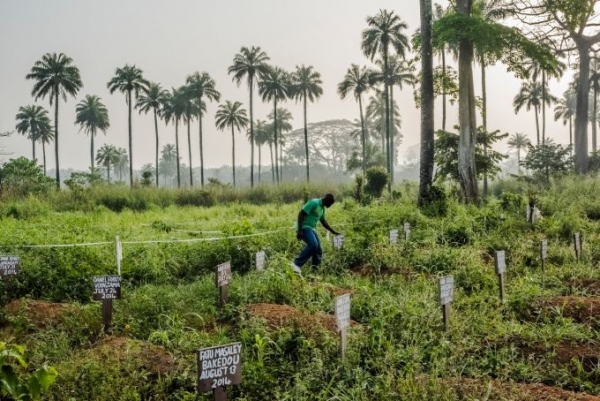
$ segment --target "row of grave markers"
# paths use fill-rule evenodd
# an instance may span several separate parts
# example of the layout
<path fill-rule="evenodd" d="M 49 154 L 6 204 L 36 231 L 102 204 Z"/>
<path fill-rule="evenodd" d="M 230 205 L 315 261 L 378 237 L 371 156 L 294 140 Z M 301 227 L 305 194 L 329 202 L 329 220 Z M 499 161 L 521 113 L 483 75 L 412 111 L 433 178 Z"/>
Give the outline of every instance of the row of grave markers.
<path fill-rule="evenodd" d="M 227 401 L 225 387 L 235 385 L 241 383 L 241 343 L 237 342 L 198 350 L 197 354 L 198 366 L 198 392 L 204 392 L 213 391 L 213 401 Z M 118 237 L 116 237 L 118 275 L 93 276 L 94 289 L 93 294 L 94 299 L 102 301 L 102 316 L 104 332 L 110 332 L 112 321 L 113 300 L 121 298 L 121 287 L 120 264 L 122 257 L 122 246 Z M 347 343 L 347 329 L 350 325 L 351 294 L 345 294 L 336 298 L 334 307 L 336 326 L 340 337 L 339 350 L 341 359 L 345 360 Z M 450 327 L 450 312 L 454 294 L 454 277 L 450 275 L 438 278 L 439 302 L 442 309 L 444 330 L 448 331 Z M 219 304 L 222 308 L 227 302 L 227 287 L 232 279 L 231 262 L 226 262 L 216 266 L 216 286 L 219 291 Z M 0 279 L 17 275 L 20 269 L 20 258 L 16 256 L 0 256 Z M 504 303 L 505 293 L 505 286 L 504 275 L 506 271 L 506 262 L 505 251 L 495 251 L 495 269 L 499 282 L 500 300 Z M 260 251 L 255 254 L 255 265 L 257 271 L 264 271 L 266 256 L 264 251 Z M 548 240 L 542 240 L 540 246 L 540 256 L 543 271 L 547 260 Z M 575 233 L 573 237 L 574 250 L 577 258 L 581 257 L 582 246 L 580 233 Z M 390 230 L 390 244 L 396 244 L 398 236 L 398 230 Z M 343 242 L 343 236 L 334 236 L 334 243 L 335 248 L 341 249 Z M 407 241 L 410 233 L 410 225 L 406 222 L 404 226 L 405 237 Z"/>

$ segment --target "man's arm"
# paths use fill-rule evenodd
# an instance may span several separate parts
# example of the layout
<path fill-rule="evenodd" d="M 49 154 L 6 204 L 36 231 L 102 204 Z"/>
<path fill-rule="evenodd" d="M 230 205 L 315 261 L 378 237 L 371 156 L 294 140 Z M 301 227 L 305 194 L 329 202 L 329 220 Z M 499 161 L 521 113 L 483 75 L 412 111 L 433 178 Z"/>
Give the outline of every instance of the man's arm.
<path fill-rule="evenodd" d="M 321 218 L 320 221 L 323 226 L 329 231 L 333 234 L 336 235 L 340 235 L 340 233 L 332 229 L 328 223 L 325 219 L 326 218 Z"/>
<path fill-rule="evenodd" d="M 307 214 L 304 210 L 300 210 L 297 220 L 298 227 L 297 228 L 297 238 L 302 240 L 303 234 L 302 228 L 304 219 L 307 215 Z"/>

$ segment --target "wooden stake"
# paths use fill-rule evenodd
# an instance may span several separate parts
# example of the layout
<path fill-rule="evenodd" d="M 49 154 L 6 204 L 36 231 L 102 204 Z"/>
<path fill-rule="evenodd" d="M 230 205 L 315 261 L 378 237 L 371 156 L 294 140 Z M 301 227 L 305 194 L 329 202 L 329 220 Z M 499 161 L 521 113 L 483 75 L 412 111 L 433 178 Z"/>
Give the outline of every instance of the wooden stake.
<path fill-rule="evenodd" d="M 111 325 L 112 327 L 112 320 L 113 300 L 111 299 L 106 299 L 102 300 L 102 310 L 103 328 L 105 333 L 109 334 L 112 330 Z"/>
<path fill-rule="evenodd" d="M 227 401 L 227 396 L 226 391 L 224 387 L 218 387 L 213 390 L 213 401 Z"/>
<path fill-rule="evenodd" d="M 448 332 L 450 328 L 450 315 L 451 305 L 449 302 L 448 304 L 444 304 L 442 307 L 443 319 L 444 327 L 444 331 Z"/>
<path fill-rule="evenodd" d="M 347 339 L 346 332 L 346 328 L 343 329 L 339 331 L 340 338 L 339 351 L 341 360 L 344 361 L 345 359 L 346 353 Z"/>
<path fill-rule="evenodd" d="M 228 298 L 228 292 L 227 290 L 228 286 L 226 285 L 222 285 L 224 286 L 219 287 L 219 304 L 222 308 L 223 307 L 226 305 Z"/>
<path fill-rule="evenodd" d="M 499 273 L 498 276 L 499 289 L 500 299 L 503 304 L 505 300 L 505 290 L 504 273 Z"/>

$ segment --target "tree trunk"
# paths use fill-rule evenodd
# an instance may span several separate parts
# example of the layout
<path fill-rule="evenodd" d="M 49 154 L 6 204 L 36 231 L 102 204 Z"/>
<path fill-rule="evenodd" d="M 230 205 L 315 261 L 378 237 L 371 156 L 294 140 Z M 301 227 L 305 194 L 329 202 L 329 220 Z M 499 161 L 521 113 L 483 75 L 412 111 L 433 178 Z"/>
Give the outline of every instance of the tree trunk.
<path fill-rule="evenodd" d="M 283 180 L 283 166 L 284 168 L 283 159 L 283 143 L 280 143 L 279 145 L 280 155 L 279 159 L 280 163 L 280 167 L 279 171 L 280 175 L 279 178 L 281 183 Z M 279 137 L 282 138 L 282 133 L 281 128 L 279 132 Z"/>
<path fill-rule="evenodd" d="M 569 137 L 570 143 L 569 141 L 571 148 L 573 145 L 573 139 L 572 122 L 572 118 L 570 115 L 569 120 Z M 573 155 L 574 150 L 572 148 L 571 152 Z"/>
<path fill-rule="evenodd" d="M 232 123 L 232 166 L 233 180 L 233 184 L 234 188 L 236 187 L 236 183 L 235 164 L 235 139 L 234 130 L 234 126 Z"/>
<path fill-rule="evenodd" d="M 434 157 L 434 102 L 433 63 L 432 40 L 432 5 L 431 0 L 420 0 L 421 22 L 421 67 L 422 81 L 420 90 L 421 98 L 421 136 L 420 159 L 420 173 L 419 194 L 418 205 L 423 206 L 433 181 Z M 443 129 L 445 129 L 445 95 L 444 93 L 443 104 Z M 445 60 L 442 53 L 442 58 L 445 72 Z"/>
<path fill-rule="evenodd" d="M 362 98 L 359 94 L 358 98 L 360 115 L 361 129 L 361 135 L 362 157 L 362 172 L 364 176 L 366 173 L 366 136 L 364 120 L 362 102 Z"/>
<path fill-rule="evenodd" d="M 107 170 L 107 181 L 110 185 L 110 162 L 107 162 L 107 166 L 106 164 Z"/>
<path fill-rule="evenodd" d="M 251 136 L 250 134 L 251 148 L 251 164 L 250 168 L 251 172 L 251 189 L 254 185 L 254 133 L 253 126 L 254 128 L 253 121 L 254 123 L 253 116 L 253 78 L 251 75 L 249 78 L 249 86 L 250 100 L 249 104 L 250 114 L 250 128 Z"/>
<path fill-rule="evenodd" d="M 273 154 L 273 144 L 271 141 L 269 144 L 270 154 L 271 164 L 272 182 L 274 185 L 275 183 L 275 168 Z"/>
<path fill-rule="evenodd" d="M 35 144 L 35 140 L 32 134 L 32 160 L 35 161 L 36 159 L 36 153 Z"/>
<path fill-rule="evenodd" d="M 487 96 L 485 60 L 482 55 L 480 59 L 481 69 L 481 74 L 482 96 L 482 122 L 484 134 L 487 135 Z M 486 197 L 488 193 L 488 181 L 487 170 L 484 171 L 483 190 L 483 196 Z M 484 144 L 484 157 L 488 158 L 487 157 L 488 152 L 487 139 Z"/>
<path fill-rule="evenodd" d="M 279 165 L 278 158 L 278 137 L 277 132 L 278 134 L 277 125 L 277 98 L 275 95 L 274 100 L 274 125 L 273 129 L 274 139 L 273 139 L 275 147 L 275 171 L 276 181 L 278 185 L 280 181 Z M 272 160 L 272 164 L 273 166 L 273 162 Z"/>
<path fill-rule="evenodd" d="M 383 53 L 384 63 L 384 87 L 385 109 L 385 138 L 387 163 L 388 177 L 389 175 L 388 184 L 388 190 L 391 194 L 391 177 L 390 164 L 391 166 L 390 157 L 390 130 L 391 132 L 390 123 L 390 106 L 389 102 L 390 98 L 389 93 L 389 86 L 388 79 L 385 75 L 388 71 L 388 50 L 389 49 L 385 48 Z"/>
<path fill-rule="evenodd" d="M 459 122 L 460 128 L 458 169 L 459 171 L 459 179 L 463 200 L 468 203 L 478 203 L 479 199 L 477 183 L 477 178 L 475 162 L 475 148 L 476 136 L 474 120 L 475 120 L 475 110 L 473 76 L 472 70 L 473 52 L 473 43 L 464 39 L 460 41 L 459 50 Z M 472 0 L 457 0 L 457 12 L 470 17 L 472 8 Z"/>
<path fill-rule="evenodd" d="M 130 89 L 127 94 L 128 100 L 128 129 L 129 151 L 129 162 L 130 184 L 130 188 L 133 188 L 133 159 L 132 154 L 133 156 L 132 143 L 132 94 Z"/>
<path fill-rule="evenodd" d="M 46 168 L 46 156 L 45 147 L 45 143 L 42 139 L 42 145 L 43 157 L 43 161 L 44 175 L 45 177 L 47 173 Z"/>
<path fill-rule="evenodd" d="M 93 131 L 90 133 L 91 137 L 91 172 L 93 173 L 95 168 L 94 159 L 94 144 L 95 130 L 91 130 Z"/>
<path fill-rule="evenodd" d="M 443 88 L 442 99 L 443 104 L 442 105 L 442 130 L 446 131 L 446 117 L 447 99 L 446 90 L 447 89 Z M 445 49 L 445 43 L 442 48 L 442 69 L 444 78 L 445 80 L 446 74 L 446 70 Z M 428 2 L 430 1 L 428 0 L 424 0 Z M 431 22 L 429 24 L 431 27 Z"/>
<path fill-rule="evenodd" d="M 60 189 L 60 175 L 59 152 L 59 135 L 58 126 L 59 104 L 59 92 L 60 91 L 56 90 L 55 97 L 55 143 L 56 177 L 56 181 L 57 189 L 61 190 Z"/>
<path fill-rule="evenodd" d="M 584 43 L 578 43 L 579 63 L 579 84 L 577 85 L 576 104 L 575 129 L 574 137 L 575 143 L 575 169 L 578 174 L 586 174 L 588 171 L 588 139 L 587 130 L 589 99 L 589 73 L 590 65 L 589 46 Z"/>
<path fill-rule="evenodd" d="M 597 89 L 596 85 L 594 85 L 593 90 L 593 103 L 592 126 L 592 152 L 595 153 L 597 149 L 597 141 L 596 143 L 597 137 L 597 98 L 598 96 Z"/>
<path fill-rule="evenodd" d="M 389 95 L 390 93 L 390 155 L 390 163 L 389 167 L 390 175 L 389 180 L 390 190 L 391 192 L 391 186 L 394 181 L 395 150 L 394 141 L 395 132 L 394 109 L 393 104 L 394 106 L 394 100 L 393 92 L 394 86 L 390 84 Z"/>
<path fill-rule="evenodd" d="M 190 125 L 191 127 L 190 121 L 190 117 L 188 114 L 186 118 L 187 120 L 187 127 L 188 147 L 188 152 L 189 166 L 190 182 L 190 186 L 193 187 L 193 181 L 192 160 L 191 140 L 190 129 Z"/>
<path fill-rule="evenodd" d="M 175 125 L 176 145 L 176 155 L 177 161 L 176 165 L 177 171 L 177 180 L 178 188 L 181 188 L 181 184 L 180 163 L 179 143 L 178 134 L 178 130 L 179 118 L 175 118 Z"/>
<path fill-rule="evenodd" d="M 521 167 L 520 160 L 520 147 L 517 147 L 517 158 L 518 170 L 517 172 L 520 176 L 520 165 Z"/>
<path fill-rule="evenodd" d="M 260 185 L 261 179 L 261 145 L 256 146 L 258 147 L 258 182 Z"/>
<path fill-rule="evenodd" d="M 202 119 L 202 112 L 201 109 L 198 116 L 199 120 L 199 148 L 200 154 L 201 176 L 201 187 L 204 188 L 205 183 L 204 176 L 204 172 L 203 151 L 203 140 Z M 202 102 L 201 98 L 199 98 L 199 99 L 199 103 L 201 106 Z"/>
<path fill-rule="evenodd" d="M 539 106 L 535 105 L 537 106 L 534 106 L 535 118 L 536 126 L 537 140 L 537 144 L 539 147 L 540 143 L 540 139 L 539 120 Z"/>
<path fill-rule="evenodd" d="M 158 169 L 159 161 L 159 136 L 158 132 L 157 115 L 157 111 L 155 107 L 154 109 L 154 122 L 155 126 L 156 148 L 155 168 L 156 182 L 156 186 L 159 187 L 159 167 Z"/>
<path fill-rule="evenodd" d="M 545 71 L 542 71 L 542 143 L 545 144 L 546 142 L 546 100 L 547 96 L 546 89 L 546 75 Z"/>
<path fill-rule="evenodd" d="M 306 168 L 306 174 L 307 182 L 308 184 L 310 180 L 309 165 L 309 154 L 308 141 L 307 118 L 307 94 L 305 89 L 303 96 L 304 120 L 304 132 L 305 146 Z"/>

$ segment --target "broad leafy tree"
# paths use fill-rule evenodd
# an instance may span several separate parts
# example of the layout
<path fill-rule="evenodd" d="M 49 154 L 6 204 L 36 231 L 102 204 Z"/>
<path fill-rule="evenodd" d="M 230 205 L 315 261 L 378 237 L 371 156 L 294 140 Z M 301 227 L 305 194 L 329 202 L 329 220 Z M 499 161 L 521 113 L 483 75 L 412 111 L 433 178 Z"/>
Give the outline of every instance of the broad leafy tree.
<path fill-rule="evenodd" d="M 244 78 L 246 78 L 249 90 L 249 111 L 251 140 L 251 187 L 254 186 L 254 142 L 253 91 L 259 77 L 264 74 L 268 73 L 269 67 L 267 63 L 270 60 L 266 53 L 259 47 L 254 46 L 250 48 L 242 47 L 239 53 L 235 55 L 232 65 L 228 69 L 228 74 L 233 75 L 233 79 L 239 86 Z"/>
<path fill-rule="evenodd" d="M 203 104 L 205 99 L 209 101 L 214 101 L 218 102 L 220 99 L 220 93 L 215 89 L 216 85 L 214 80 L 208 73 L 204 72 L 202 73 L 196 72 L 186 78 L 186 86 L 191 97 L 195 98 L 197 104 Z M 201 181 L 201 186 L 204 187 L 204 168 L 203 145 L 202 118 L 203 114 L 206 111 L 199 107 L 197 116 L 199 123 L 199 143 L 200 159 Z"/>
<path fill-rule="evenodd" d="M 126 95 L 126 102 L 128 106 L 128 130 L 129 152 L 129 171 L 130 187 L 133 187 L 133 156 L 132 133 L 132 108 L 136 99 L 142 91 L 147 90 L 149 83 L 143 76 L 143 71 L 135 66 L 125 65 L 124 67 L 116 69 L 115 76 L 106 84 L 111 94 L 118 90 L 118 91 Z"/>
<path fill-rule="evenodd" d="M 54 129 L 55 154 L 56 164 L 56 182 L 57 188 L 60 188 L 59 138 L 58 122 L 59 108 L 59 98 L 62 97 L 65 102 L 68 95 L 75 97 L 83 85 L 80 75 L 79 69 L 73 64 L 73 60 L 69 57 L 62 53 L 47 53 L 39 60 L 34 65 L 30 73 L 26 75 L 26 79 L 30 79 L 35 81 L 32 93 L 36 100 L 39 98 L 49 98 L 50 105 L 54 104 L 55 108 Z"/>
<path fill-rule="evenodd" d="M 168 91 L 164 90 L 159 83 L 149 83 L 148 87 L 144 89 L 138 98 L 136 107 L 142 112 L 146 114 L 150 111 L 153 112 L 155 132 L 156 157 L 155 158 L 155 172 L 156 186 L 159 187 L 159 173 L 158 169 L 159 163 L 159 142 L 158 123 L 158 119 L 163 113 L 164 106 L 168 99 Z"/>
<path fill-rule="evenodd" d="M 81 130 L 90 135 L 90 150 L 91 162 L 90 167 L 92 174 L 95 168 L 94 163 L 94 159 L 95 155 L 94 150 L 94 139 L 98 131 L 104 132 L 105 134 L 110 125 L 108 113 L 108 110 L 99 97 L 95 95 L 88 95 L 76 105 L 76 117 L 75 124 L 79 124 Z"/>
<path fill-rule="evenodd" d="M 275 145 L 275 173 L 278 184 L 280 181 L 280 176 L 278 158 L 278 146 L 279 142 L 278 137 L 279 130 L 277 125 L 279 120 L 277 115 L 278 109 L 278 102 L 286 100 L 290 95 L 290 83 L 289 74 L 279 67 L 271 67 L 268 72 L 263 75 L 259 83 L 259 91 L 263 101 L 273 101 L 274 109 L 273 107 L 272 118 L 274 127 L 273 128 L 274 139 L 271 143 Z"/>
<path fill-rule="evenodd" d="M 573 163 L 570 146 L 566 147 L 555 143 L 551 140 L 547 140 L 546 142 L 537 146 L 528 145 L 528 153 L 523 162 L 523 166 L 532 171 L 534 175 L 549 183 L 551 176 L 555 178 L 565 175 L 571 171 Z"/>
<path fill-rule="evenodd" d="M 303 105 L 304 127 L 305 156 L 306 158 L 306 173 L 307 183 L 310 182 L 309 153 L 308 148 L 307 108 L 307 101 L 313 102 L 317 100 L 323 93 L 321 75 L 311 66 L 300 65 L 296 67 L 296 69 L 292 75 L 291 90 L 292 96 L 297 100 L 302 101 Z"/>
<path fill-rule="evenodd" d="M 363 160 L 362 170 L 363 176 L 366 172 L 366 160 L 366 131 L 364 119 L 362 96 L 371 88 L 370 75 L 366 67 L 360 67 L 356 64 L 352 64 L 347 71 L 343 81 L 338 84 L 338 93 L 343 100 L 348 94 L 352 93 L 354 99 L 358 102 L 360 115 L 361 132 L 362 162 Z"/>
<path fill-rule="evenodd" d="M 215 116 L 215 123 L 217 128 L 223 131 L 228 127 L 231 127 L 232 143 L 232 159 L 233 181 L 233 186 L 236 187 L 235 160 L 235 130 L 241 131 L 247 127 L 249 122 L 246 111 L 243 107 L 242 103 L 237 101 L 236 102 L 226 101 L 226 103 L 219 106 Z"/>

